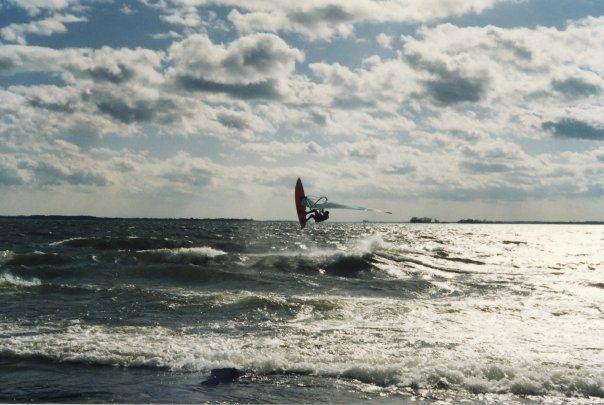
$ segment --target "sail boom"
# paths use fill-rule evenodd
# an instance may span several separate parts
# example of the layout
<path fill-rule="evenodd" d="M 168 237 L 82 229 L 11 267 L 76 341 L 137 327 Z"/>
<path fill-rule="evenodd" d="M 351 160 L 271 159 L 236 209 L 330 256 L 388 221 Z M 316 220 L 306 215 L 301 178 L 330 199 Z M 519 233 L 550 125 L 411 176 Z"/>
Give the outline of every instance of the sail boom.
<path fill-rule="evenodd" d="M 391 212 L 372 208 L 357 206 L 348 205 L 330 201 L 325 197 L 315 197 L 307 196 L 303 203 L 307 207 L 311 209 L 343 209 L 354 210 L 392 214 Z"/>

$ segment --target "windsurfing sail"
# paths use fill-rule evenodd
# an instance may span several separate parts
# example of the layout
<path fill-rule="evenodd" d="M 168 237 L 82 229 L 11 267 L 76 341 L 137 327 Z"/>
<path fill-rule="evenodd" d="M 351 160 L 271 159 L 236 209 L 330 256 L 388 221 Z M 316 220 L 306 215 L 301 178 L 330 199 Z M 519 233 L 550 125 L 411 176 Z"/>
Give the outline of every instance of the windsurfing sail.
<path fill-rule="evenodd" d="M 390 212 L 372 208 L 357 206 L 343 204 L 332 201 L 329 201 L 327 197 L 323 196 L 319 197 L 313 196 L 306 196 L 302 201 L 303 205 L 311 209 L 343 209 L 376 212 L 389 214 L 393 214 Z"/>
<path fill-rule="evenodd" d="M 305 228 L 307 221 L 307 207 L 309 210 L 336 209 L 344 209 L 366 211 L 377 212 L 391 214 L 391 212 L 365 207 L 348 205 L 330 201 L 325 196 L 317 197 L 305 195 L 304 187 L 300 178 L 298 178 L 295 187 L 294 196 L 295 194 L 295 206 L 301 229 Z M 316 212 L 314 218 L 315 222 L 321 222 L 327 219 L 330 216 L 326 215 L 324 218 L 318 219 Z"/>

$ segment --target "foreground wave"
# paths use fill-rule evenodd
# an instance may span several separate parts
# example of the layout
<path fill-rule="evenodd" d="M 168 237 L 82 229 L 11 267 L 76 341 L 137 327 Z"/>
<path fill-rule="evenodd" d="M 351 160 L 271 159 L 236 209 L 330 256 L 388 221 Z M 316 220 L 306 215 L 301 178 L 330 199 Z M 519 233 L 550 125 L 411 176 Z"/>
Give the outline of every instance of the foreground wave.
<path fill-rule="evenodd" d="M 3 336 L 6 341 L 0 351 L 0 356 L 21 358 L 44 359 L 51 361 L 79 363 L 99 366 L 144 367 L 182 371 L 206 371 L 221 367 L 236 367 L 250 373 L 261 375 L 296 374 L 354 379 L 365 383 L 402 388 L 444 390 L 448 389 L 465 390 L 471 393 L 509 393 L 527 395 L 591 396 L 604 398 L 604 379 L 585 370 L 570 370 L 552 369 L 545 364 L 526 362 L 510 362 L 495 364 L 488 360 L 474 361 L 437 361 L 419 355 L 401 359 L 393 353 L 382 353 L 379 357 L 372 350 L 365 350 L 352 357 L 346 350 L 339 350 L 325 340 L 320 342 L 329 347 L 329 351 L 313 348 L 301 339 L 291 342 L 275 337 L 254 337 L 245 335 L 228 337 L 217 333 L 200 334 L 195 328 L 168 329 L 160 327 L 129 327 L 113 328 L 75 323 L 65 327 L 46 325 L 39 330 L 42 336 L 27 328 L 12 329 L 2 324 Z M 294 349 L 298 345 L 306 350 L 304 356 Z M 6 337 L 7 330 L 20 336 Z"/>

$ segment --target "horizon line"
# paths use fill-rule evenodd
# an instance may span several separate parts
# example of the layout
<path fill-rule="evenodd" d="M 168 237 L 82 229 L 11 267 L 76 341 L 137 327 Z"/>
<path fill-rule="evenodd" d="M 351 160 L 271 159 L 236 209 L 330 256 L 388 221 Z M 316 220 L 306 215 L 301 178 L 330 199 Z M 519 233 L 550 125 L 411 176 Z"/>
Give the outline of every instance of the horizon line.
<path fill-rule="evenodd" d="M 0 219 L 28 219 L 32 220 L 39 219 L 62 220 L 177 220 L 182 221 L 186 220 L 205 221 L 230 221 L 253 222 L 299 222 L 295 219 L 261 219 L 247 218 L 225 217 L 206 217 L 202 218 L 198 217 L 115 217 L 88 215 L 39 214 L 32 214 L 24 215 L 21 214 L 17 215 L 0 215 Z M 462 224 L 466 225 L 487 224 L 583 224 L 604 225 L 604 220 L 562 221 L 564 220 L 497 220 L 475 219 L 461 219 L 456 221 L 421 222 L 401 221 L 379 221 L 369 220 L 347 221 L 330 221 L 334 223 L 405 223 L 409 224 L 413 223 L 434 225 L 441 224 Z"/>

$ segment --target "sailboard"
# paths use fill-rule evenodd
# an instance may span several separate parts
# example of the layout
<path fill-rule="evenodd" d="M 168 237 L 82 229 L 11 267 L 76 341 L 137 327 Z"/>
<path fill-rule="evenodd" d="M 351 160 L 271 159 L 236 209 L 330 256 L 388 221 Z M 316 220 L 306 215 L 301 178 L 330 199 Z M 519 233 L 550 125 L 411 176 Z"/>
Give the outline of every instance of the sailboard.
<path fill-rule="evenodd" d="M 343 209 L 365 211 L 392 214 L 391 212 L 372 208 L 351 205 L 343 204 L 328 200 L 327 196 L 306 196 L 301 179 L 298 177 L 295 188 L 295 201 L 296 209 L 301 229 L 303 229 L 306 225 L 306 209 L 312 210 L 314 209 L 318 210 L 333 209 Z"/>
<path fill-rule="evenodd" d="M 304 229 L 306 222 L 306 212 L 304 202 L 306 198 L 302 182 L 300 178 L 298 178 L 296 183 L 295 190 L 295 204 L 300 225 L 301 229 Z"/>

